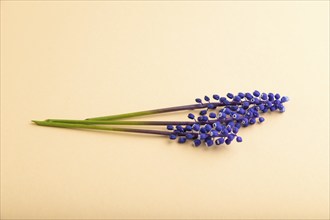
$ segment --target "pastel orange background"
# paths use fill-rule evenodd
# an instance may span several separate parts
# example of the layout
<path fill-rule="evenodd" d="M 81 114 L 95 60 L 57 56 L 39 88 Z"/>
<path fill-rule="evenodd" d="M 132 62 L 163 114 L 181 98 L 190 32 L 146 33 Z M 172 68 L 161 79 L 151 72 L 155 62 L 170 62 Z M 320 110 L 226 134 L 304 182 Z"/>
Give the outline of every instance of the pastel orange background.
<path fill-rule="evenodd" d="M 170 218 L 183 219 L 329 219 L 329 1 L 154 1 L 1 1 L 1 219 L 53 219 Z M 218 148 L 193 148 L 189 144 L 181 145 L 161 137 L 40 127 L 31 124 L 31 119 L 62 118 L 84 118 L 193 103 L 194 98 L 215 93 L 222 95 L 228 92 L 251 91 L 255 89 L 267 92 L 278 92 L 291 98 L 285 114 L 273 113 L 265 115 L 266 123 L 241 130 L 244 142 Z M 187 112 L 179 114 L 166 114 L 159 119 L 185 119 Z"/>

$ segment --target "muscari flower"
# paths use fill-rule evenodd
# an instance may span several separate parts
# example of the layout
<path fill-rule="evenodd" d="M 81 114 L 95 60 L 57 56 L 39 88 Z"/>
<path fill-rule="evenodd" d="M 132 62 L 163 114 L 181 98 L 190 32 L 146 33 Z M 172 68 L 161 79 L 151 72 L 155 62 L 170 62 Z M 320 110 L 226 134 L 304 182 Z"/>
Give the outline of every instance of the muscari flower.
<path fill-rule="evenodd" d="M 212 96 L 213 100 L 208 96 L 204 96 L 203 100 L 200 98 L 195 98 L 196 104 L 158 109 L 115 115 L 91 118 L 80 120 L 48 119 L 44 121 L 34 121 L 37 125 L 66 128 L 77 128 L 114 131 L 123 132 L 128 132 L 168 136 L 170 140 L 177 140 L 178 143 L 182 143 L 191 142 L 195 148 L 203 144 L 209 147 L 214 145 L 231 144 L 235 139 L 237 143 L 243 141 L 242 137 L 238 136 L 239 130 L 243 127 L 247 127 L 255 124 L 264 122 L 265 118 L 259 115 L 271 111 L 286 112 L 283 103 L 289 101 L 288 97 L 277 94 L 269 93 L 261 93 L 256 90 L 252 94 L 239 92 L 236 96 L 232 93 L 227 93 L 224 97 L 216 94 Z M 198 114 L 190 112 L 187 116 L 189 121 L 126 121 L 120 120 L 133 117 L 185 110 L 195 110 L 200 109 Z M 166 130 L 151 130 L 112 126 L 114 125 L 130 125 L 165 126 Z"/>

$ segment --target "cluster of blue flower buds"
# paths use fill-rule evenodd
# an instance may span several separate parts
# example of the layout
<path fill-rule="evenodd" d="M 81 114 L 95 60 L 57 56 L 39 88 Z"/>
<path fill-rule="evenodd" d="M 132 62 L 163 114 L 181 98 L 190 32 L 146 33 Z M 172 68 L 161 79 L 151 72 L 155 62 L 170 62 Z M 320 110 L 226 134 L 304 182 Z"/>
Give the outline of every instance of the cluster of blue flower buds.
<path fill-rule="evenodd" d="M 274 111 L 285 112 L 285 108 L 283 104 L 289 100 L 288 97 L 277 94 L 269 93 L 261 93 L 257 90 L 252 93 L 243 93 L 241 92 L 236 95 L 228 92 L 226 96 L 213 95 L 213 100 L 211 103 L 211 98 L 207 96 L 203 97 L 205 101 L 197 97 L 196 100 L 197 104 L 204 108 L 200 111 L 198 116 L 191 113 L 187 114 L 189 119 L 194 120 L 193 122 L 175 126 L 171 125 L 167 125 L 167 130 L 171 131 L 169 137 L 172 141 L 177 139 L 179 143 L 184 143 L 189 140 L 192 140 L 194 146 L 198 147 L 203 143 L 209 147 L 215 145 L 230 144 L 235 140 L 238 142 L 242 142 L 242 137 L 237 135 L 241 127 L 247 127 L 254 124 L 263 122 L 266 120 L 259 114 Z"/>

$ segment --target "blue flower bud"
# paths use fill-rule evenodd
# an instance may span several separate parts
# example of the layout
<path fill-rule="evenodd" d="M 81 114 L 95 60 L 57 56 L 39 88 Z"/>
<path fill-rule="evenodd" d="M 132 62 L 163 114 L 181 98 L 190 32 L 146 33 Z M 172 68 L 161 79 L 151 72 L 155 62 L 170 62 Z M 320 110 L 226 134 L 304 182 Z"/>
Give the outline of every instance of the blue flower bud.
<path fill-rule="evenodd" d="M 214 143 L 212 139 L 210 139 L 205 142 L 205 143 L 207 147 L 211 147 Z"/>
<path fill-rule="evenodd" d="M 242 100 L 245 96 L 245 94 L 241 92 L 239 92 L 238 95 Z"/>
<path fill-rule="evenodd" d="M 239 136 L 237 136 L 236 141 L 238 142 L 242 142 L 242 138 Z"/>
<path fill-rule="evenodd" d="M 187 139 L 191 139 L 195 136 L 191 133 L 187 133 L 186 136 Z"/>
<path fill-rule="evenodd" d="M 229 135 L 228 134 L 227 127 L 225 130 L 224 128 L 221 132 L 221 134 L 223 134 L 225 136 Z"/>
<path fill-rule="evenodd" d="M 206 124 L 204 128 L 205 128 L 206 132 L 208 132 L 212 130 L 212 126 L 208 124 Z"/>
<path fill-rule="evenodd" d="M 174 129 L 173 125 L 167 125 L 167 130 L 173 130 Z"/>
<path fill-rule="evenodd" d="M 179 132 L 184 132 L 184 130 L 182 126 L 181 125 L 177 125 L 176 128 Z"/>
<path fill-rule="evenodd" d="M 201 129 L 200 127 L 200 133 L 207 133 L 206 129 L 204 128 L 206 127 L 202 127 Z"/>
<path fill-rule="evenodd" d="M 227 123 L 227 126 L 234 127 L 235 126 L 235 122 L 233 121 L 231 121 Z"/>
<path fill-rule="evenodd" d="M 199 114 L 202 115 L 203 115 L 207 114 L 207 110 L 202 110 L 202 112 L 201 110 Z"/>
<path fill-rule="evenodd" d="M 210 135 L 210 136 L 214 137 L 218 136 L 218 131 L 214 130 L 211 130 Z"/>
<path fill-rule="evenodd" d="M 188 114 L 188 118 L 193 119 L 195 118 L 194 114 L 190 113 Z"/>
<path fill-rule="evenodd" d="M 280 109 L 281 114 L 282 113 L 285 112 L 285 108 L 284 105 L 282 109 Z"/>
<path fill-rule="evenodd" d="M 199 134 L 199 139 L 203 140 L 207 138 L 207 134 L 203 133 L 200 133 L 202 134 Z"/>
<path fill-rule="evenodd" d="M 219 118 L 223 119 L 226 118 L 226 113 L 220 112 L 219 114 Z"/>
<path fill-rule="evenodd" d="M 223 127 L 221 125 L 217 125 L 215 129 L 219 132 L 222 131 Z"/>
<path fill-rule="evenodd" d="M 190 125 L 186 125 L 185 130 L 187 131 L 191 131 L 192 130 L 192 126 Z"/>
<path fill-rule="evenodd" d="M 250 124 L 255 124 L 256 123 L 256 119 L 255 118 L 251 118 L 249 121 Z"/>
<path fill-rule="evenodd" d="M 227 138 L 225 141 L 225 142 L 228 146 L 229 144 L 230 146 L 231 140 Z"/>
<path fill-rule="evenodd" d="M 229 108 L 225 108 L 224 111 L 224 113 L 229 114 L 232 112 Z"/>
<path fill-rule="evenodd" d="M 250 103 L 248 101 L 244 101 L 242 104 L 242 108 L 245 109 L 247 109 L 249 107 Z"/>
<path fill-rule="evenodd" d="M 270 101 L 274 101 L 275 98 L 273 93 L 269 93 L 268 96 L 268 100 Z"/>
<path fill-rule="evenodd" d="M 238 102 L 242 101 L 240 100 L 242 99 L 238 96 L 235 96 L 233 100 L 233 101 Z"/>
<path fill-rule="evenodd" d="M 272 102 L 271 101 L 267 101 L 266 103 L 267 107 L 271 107 L 272 106 Z"/>
<path fill-rule="evenodd" d="M 233 132 L 233 133 L 237 134 L 239 130 L 239 128 L 235 127 L 234 126 L 232 130 Z"/>
<path fill-rule="evenodd" d="M 208 117 L 205 115 L 202 116 L 202 121 L 206 122 L 207 120 L 208 122 Z"/>
<path fill-rule="evenodd" d="M 216 114 L 217 113 L 211 112 L 209 115 L 210 118 L 216 118 L 217 117 Z"/>
<path fill-rule="evenodd" d="M 218 121 L 217 121 L 212 124 L 213 128 L 215 128 L 220 125 L 222 124 Z"/>
<path fill-rule="evenodd" d="M 262 117 L 259 117 L 259 122 L 261 123 L 265 121 L 266 120 Z"/>
<path fill-rule="evenodd" d="M 200 127 L 200 125 L 198 124 L 193 124 L 192 129 L 195 131 L 199 131 Z"/>
<path fill-rule="evenodd" d="M 184 137 L 179 137 L 178 142 L 179 143 L 185 143 L 186 142 L 186 138 Z"/>
<path fill-rule="evenodd" d="M 255 111 L 254 113 L 253 111 L 253 116 L 255 117 L 259 117 L 259 113 Z"/>
<path fill-rule="evenodd" d="M 216 94 L 214 94 L 213 97 L 213 99 L 218 100 L 220 99 L 220 96 Z"/>
<path fill-rule="evenodd" d="M 204 96 L 204 100 L 206 101 L 210 101 L 210 98 L 208 96 Z"/>
<path fill-rule="evenodd" d="M 198 122 L 202 122 L 203 118 L 202 116 L 199 116 L 197 119 Z"/>
<path fill-rule="evenodd" d="M 229 134 L 227 138 L 231 141 L 234 140 L 235 136 L 236 135 L 230 134 Z"/>
<path fill-rule="evenodd" d="M 196 138 L 193 142 L 193 146 L 197 147 L 201 145 L 201 140 L 197 139 Z"/>
<path fill-rule="evenodd" d="M 265 101 L 266 99 L 267 101 L 268 97 L 266 93 L 262 93 L 261 95 L 261 99 Z"/>
<path fill-rule="evenodd" d="M 249 93 L 246 93 L 245 96 L 248 100 L 250 100 L 254 97 Z"/>
<path fill-rule="evenodd" d="M 254 98 L 254 99 L 253 103 L 256 104 L 260 104 L 260 100 L 258 98 Z"/>
<path fill-rule="evenodd" d="M 242 115 L 245 114 L 246 111 L 242 108 L 239 108 L 237 112 Z"/>
<path fill-rule="evenodd" d="M 261 111 L 263 111 L 265 107 L 264 104 L 261 104 L 258 106 Z"/>
<path fill-rule="evenodd" d="M 224 139 L 225 138 L 221 137 L 215 141 L 215 143 L 216 145 L 220 145 L 224 143 Z"/>
<path fill-rule="evenodd" d="M 169 137 L 171 140 L 175 140 L 177 136 L 174 134 L 170 134 Z"/>
<path fill-rule="evenodd" d="M 285 102 L 289 101 L 289 98 L 286 96 L 285 96 L 281 98 L 281 103 L 285 103 Z"/>
<path fill-rule="evenodd" d="M 241 123 L 243 124 L 241 125 L 247 126 L 249 121 L 248 120 L 247 118 L 243 118 Z"/>
<path fill-rule="evenodd" d="M 224 97 L 220 97 L 220 102 L 224 102 L 228 100 Z"/>
<path fill-rule="evenodd" d="M 231 93 L 227 93 L 227 97 L 230 99 L 231 99 L 235 96 Z"/>
<path fill-rule="evenodd" d="M 256 90 L 253 92 L 253 94 L 255 97 L 259 97 L 260 96 L 260 92 Z"/>
<path fill-rule="evenodd" d="M 200 98 L 196 98 L 195 101 L 198 103 L 202 103 L 202 100 Z"/>
<path fill-rule="evenodd" d="M 276 100 L 280 99 L 281 96 L 277 93 L 275 96 L 275 99 L 278 99 Z"/>

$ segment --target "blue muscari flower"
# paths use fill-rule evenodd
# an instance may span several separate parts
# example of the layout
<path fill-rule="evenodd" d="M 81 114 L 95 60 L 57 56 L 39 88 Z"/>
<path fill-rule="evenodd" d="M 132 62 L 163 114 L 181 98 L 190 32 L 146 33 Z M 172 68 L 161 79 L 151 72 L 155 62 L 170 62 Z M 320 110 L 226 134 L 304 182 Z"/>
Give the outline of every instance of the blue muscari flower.
<path fill-rule="evenodd" d="M 239 128 L 235 127 L 234 126 L 232 130 L 233 132 L 233 133 L 237 134 L 239 130 Z"/>
<path fill-rule="evenodd" d="M 179 132 L 184 132 L 184 128 L 180 125 L 177 125 L 176 128 Z"/>
<path fill-rule="evenodd" d="M 240 96 L 234 96 L 233 101 L 238 102 L 242 101 L 241 100 Z"/>
<path fill-rule="evenodd" d="M 195 118 L 195 115 L 191 113 L 189 113 L 188 116 L 188 118 L 193 119 Z"/>
<path fill-rule="evenodd" d="M 214 143 L 212 139 L 208 139 L 205 143 L 207 147 L 211 147 L 213 144 Z"/>
<path fill-rule="evenodd" d="M 255 97 L 259 97 L 260 96 L 260 92 L 257 90 L 256 89 L 253 93 L 253 94 Z"/>
<path fill-rule="evenodd" d="M 199 114 L 202 115 L 203 115 L 207 114 L 207 110 L 202 110 L 202 112 L 201 110 Z"/>
<path fill-rule="evenodd" d="M 216 145 L 220 145 L 224 143 L 224 139 L 225 138 L 221 137 L 219 138 L 215 141 Z"/>
<path fill-rule="evenodd" d="M 209 114 L 210 119 L 211 118 L 216 118 L 217 117 L 216 113 L 212 112 Z"/>
<path fill-rule="evenodd" d="M 184 137 L 179 137 L 178 142 L 179 143 L 185 143 L 186 142 L 186 138 Z"/>
<path fill-rule="evenodd" d="M 175 140 L 177 136 L 174 134 L 170 134 L 169 137 L 171 140 Z"/>
<path fill-rule="evenodd" d="M 267 100 L 268 98 L 268 97 L 266 93 L 262 93 L 261 96 L 262 101 L 263 100 Z"/>
<path fill-rule="evenodd" d="M 251 104 L 247 101 L 244 101 L 242 104 L 242 108 L 244 109 L 248 109 L 250 105 Z"/>
<path fill-rule="evenodd" d="M 192 129 L 195 131 L 199 131 L 200 130 L 200 126 L 197 122 L 196 124 L 193 124 Z"/>
<path fill-rule="evenodd" d="M 204 128 L 205 128 L 206 132 L 208 132 L 212 130 L 212 126 L 210 124 L 206 124 Z"/>
<path fill-rule="evenodd" d="M 285 103 L 285 102 L 289 101 L 289 98 L 286 96 L 285 96 L 281 98 L 281 103 Z"/>
<path fill-rule="evenodd" d="M 242 138 L 239 136 L 237 136 L 236 139 L 237 142 L 242 142 Z"/>
<path fill-rule="evenodd" d="M 214 137 L 218 136 L 218 131 L 214 130 L 211 130 L 210 132 L 210 136 Z"/>
<path fill-rule="evenodd" d="M 241 92 L 239 92 L 238 95 L 242 100 L 245 96 L 245 94 Z"/>
<path fill-rule="evenodd" d="M 277 93 L 276 95 L 275 93 L 275 99 L 278 99 L 276 100 L 280 99 L 281 96 Z"/>
<path fill-rule="evenodd" d="M 220 96 L 216 94 L 214 94 L 213 97 L 213 99 L 218 100 L 220 99 Z"/>
<path fill-rule="evenodd" d="M 246 93 L 245 96 L 248 100 L 250 100 L 254 97 L 249 93 Z"/>
<path fill-rule="evenodd" d="M 200 129 L 200 133 L 207 133 L 206 129 L 204 128 L 206 127 L 201 127 Z"/>
<path fill-rule="evenodd" d="M 192 131 L 192 126 L 190 125 L 186 125 L 185 130 L 188 131 Z"/>
<path fill-rule="evenodd" d="M 193 113 L 188 113 L 188 118 L 194 120 L 194 123 L 174 126 L 172 125 L 167 125 L 167 130 L 174 132 L 168 136 L 171 140 L 178 139 L 178 143 L 183 143 L 188 140 L 192 140 L 195 147 L 199 146 L 203 143 L 207 146 L 212 146 L 213 144 L 220 145 L 224 143 L 230 144 L 235 138 L 237 142 L 242 142 L 242 137 L 236 135 L 242 126 L 246 127 L 254 124 L 258 121 L 260 123 L 264 122 L 264 118 L 260 116 L 260 113 L 264 113 L 268 111 L 275 111 L 284 112 L 285 108 L 283 104 L 289 100 L 286 96 L 281 97 L 279 94 L 267 93 L 261 93 L 256 90 L 252 93 L 239 93 L 236 95 L 228 92 L 227 97 L 233 101 L 233 102 L 227 100 L 226 97 L 221 97 L 218 95 L 212 95 L 213 99 L 219 101 L 218 105 L 216 102 L 211 103 L 209 97 L 205 95 L 204 100 L 208 102 L 205 108 L 200 111 L 200 116 L 196 118 Z M 207 117 L 208 109 L 214 109 L 219 108 L 218 114 L 210 112 Z M 203 104 L 201 99 L 196 99 L 196 102 Z"/>
<path fill-rule="evenodd" d="M 208 122 L 208 116 L 204 115 L 202 117 L 202 121 L 206 122 L 207 120 Z"/>
<path fill-rule="evenodd" d="M 223 102 L 227 101 L 226 97 L 220 97 L 219 101 L 220 99 L 220 102 L 225 103 Z"/>
<path fill-rule="evenodd" d="M 227 138 L 225 141 L 226 144 L 229 145 L 231 144 L 231 140 Z"/>
<path fill-rule="evenodd" d="M 227 97 L 230 99 L 233 99 L 234 95 L 231 93 L 227 93 Z"/>
<path fill-rule="evenodd" d="M 196 139 L 193 141 L 193 146 L 197 147 L 201 145 L 202 142 L 200 141 L 202 140 Z"/>
<path fill-rule="evenodd" d="M 174 129 L 173 125 L 167 125 L 167 130 L 173 130 Z"/>

